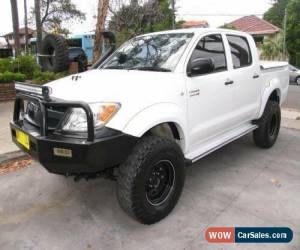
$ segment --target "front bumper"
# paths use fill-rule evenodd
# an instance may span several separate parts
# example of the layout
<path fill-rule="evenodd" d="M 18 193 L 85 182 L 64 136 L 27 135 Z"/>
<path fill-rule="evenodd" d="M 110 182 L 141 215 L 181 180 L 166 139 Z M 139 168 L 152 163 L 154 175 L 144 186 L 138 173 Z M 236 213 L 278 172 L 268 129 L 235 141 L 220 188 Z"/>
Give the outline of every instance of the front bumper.
<path fill-rule="evenodd" d="M 103 170 L 117 165 L 125 161 L 127 157 L 131 152 L 137 141 L 137 138 L 117 131 L 113 131 L 107 128 L 102 129 L 108 130 L 103 134 L 111 134 L 108 136 L 103 135 L 103 138 L 94 139 L 93 143 L 82 139 L 71 138 L 54 135 L 45 137 L 38 135 L 36 131 L 31 131 L 12 122 L 10 124 L 12 136 L 12 139 L 18 147 L 30 155 L 44 166 L 51 173 L 66 175 L 87 174 L 97 173 L 103 171 Z M 27 149 L 18 142 L 16 138 L 16 130 L 22 131 L 29 136 L 30 145 L 29 150 Z M 61 149 L 70 151 L 72 156 L 61 156 L 55 155 L 54 150 L 57 149 Z"/>
<path fill-rule="evenodd" d="M 108 168 L 115 166 L 123 162 L 131 152 L 137 141 L 136 137 L 124 134 L 118 131 L 104 127 L 96 132 L 94 128 L 94 122 L 92 110 L 88 104 L 83 102 L 68 102 L 55 99 L 49 97 L 50 89 L 45 86 L 39 86 L 28 84 L 16 83 L 16 96 L 13 120 L 10 124 L 12 137 L 13 141 L 24 151 L 40 162 L 49 172 L 59 174 L 67 175 L 88 174 L 97 173 Z M 87 120 L 87 131 L 86 136 L 78 135 L 68 135 L 60 133 L 54 128 L 50 128 L 49 124 L 50 118 L 50 111 L 54 108 L 82 108 L 86 114 Z M 27 107 L 23 101 L 35 102 L 38 108 L 33 111 L 37 113 L 38 124 L 33 124 L 24 119 Z M 23 139 L 25 138 L 25 143 L 17 139 L 17 135 L 21 134 Z"/>

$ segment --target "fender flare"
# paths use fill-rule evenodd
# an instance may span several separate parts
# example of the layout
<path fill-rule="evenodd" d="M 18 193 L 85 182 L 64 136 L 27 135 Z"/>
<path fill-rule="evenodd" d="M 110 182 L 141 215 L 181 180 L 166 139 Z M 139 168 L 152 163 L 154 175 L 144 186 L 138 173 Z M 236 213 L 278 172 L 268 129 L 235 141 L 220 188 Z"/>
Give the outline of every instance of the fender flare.
<path fill-rule="evenodd" d="M 179 133 L 181 140 L 181 147 L 184 153 L 188 144 L 186 140 L 188 138 L 186 134 L 187 129 L 187 125 L 185 117 L 186 117 L 184 110 L 175 104 L 171 103 L 159 103 L 148 107 L 144 109 L 135 115 L 125 126 L 123 130 L 124 133 L 132 135 L 136 137 L 141 137 L 148 131 L 152 128 L 160 124 L 165 123 L 170 123 L 170 122 L 174 123 Z"/>
<path fill-rule="evenodd" d="M 274 91 L 276 91 L 279 98 L 279 104 L 281 104 L 281 99 L 282 101 L 281 94 L 281 85 L 279 79 L 274 79 L 270 81 L 268 87 L 267 85 L 262 95 L 262 99 L 261 106 L 259 113 L 259 118 L 261 117 L 265 109 L 267 103 L 271 95 Z"/>

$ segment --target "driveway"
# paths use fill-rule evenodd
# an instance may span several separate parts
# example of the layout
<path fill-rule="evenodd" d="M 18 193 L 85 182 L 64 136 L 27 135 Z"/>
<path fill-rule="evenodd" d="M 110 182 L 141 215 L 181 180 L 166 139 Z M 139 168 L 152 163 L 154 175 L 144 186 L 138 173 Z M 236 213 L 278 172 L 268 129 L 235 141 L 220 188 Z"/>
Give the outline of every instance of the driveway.
<path fill-rule="evenodd" d="M 7 102 L 5 103 L 0 103 L 0 143 L 0 155 L 5 153 L 12 152 L 18 150 L 17 146 L 15 146 L 12 142 L 10 132 L 9 123 L 11 120 L 13 116 L 13 102 Z"/>
<path fill-rule="evenodd" d="M 287 98 L 283 106 L 284 108 L 300 110 L 300 86 L 296 85 L 290 85 L 289 88 L 289 90 Z"/>
<path fill-rule="evenodd" d="M 228 249 L 300 249 L 300 243 L 300 132 L 286 129 L 282 129 L 277 143 L 271 150 L 264 150 L 255 148 L 250 134 L 228 145 L 188 168 L 185 187 L 181 198 L 175 209 L 166 219 L 152 226 L 141 225 L 128 217 L 120 208 L 116 199 L 114 182 L 102 179 L 74 183 L 72 179 L 67 179 L 61 176 L 51 175 L 37 163 L 26 169 L 6 175 L 0 176 L 0 249 L 123 249 Z M 231 244 L 223 245 L 208 244 L 204 239 L 204 232 L 208 226 L 288 226 L 294 231 L 294 238 L 291 244 L 279 244 L 259 245 L 251 244 L 235 245 Z"/>

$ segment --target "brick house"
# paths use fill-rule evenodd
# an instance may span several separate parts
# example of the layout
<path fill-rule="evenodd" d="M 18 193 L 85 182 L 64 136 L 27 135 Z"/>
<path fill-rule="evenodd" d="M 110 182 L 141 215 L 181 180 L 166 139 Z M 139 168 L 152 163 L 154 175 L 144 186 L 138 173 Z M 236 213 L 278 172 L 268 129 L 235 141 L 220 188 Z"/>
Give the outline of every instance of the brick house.
<path fill-rule="evenodd" d="M 281 29 L 272 24 L 254 15 L 249 15 L 251 16 L 245 16 L 227 24 L 224 26 L 233 27 L 240 31 L 246 32 L 252 35 L 254 38 L 257 44 L 262 44 L 265 38 L 267 37 L 271 39 L 276 39 L 280 33 Z"/>

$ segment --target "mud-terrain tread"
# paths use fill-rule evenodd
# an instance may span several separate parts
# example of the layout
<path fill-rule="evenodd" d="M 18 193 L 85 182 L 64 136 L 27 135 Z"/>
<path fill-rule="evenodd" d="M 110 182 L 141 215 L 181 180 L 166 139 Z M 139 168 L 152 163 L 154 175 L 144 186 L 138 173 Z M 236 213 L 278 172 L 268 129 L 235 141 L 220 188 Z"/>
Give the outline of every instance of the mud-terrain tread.
<path fill-rule="evenodd" d="M 42 46 L 42 54 L 48 54 L 48 50 L 49 46 L 53 47 L 55 51 L 55 57 L 53 61 L 53 66 L 50 66 L 48 62 L 47 63 L 47 58 L 42 58 L 42 66 L 43 70 L 47 71 L 60 72 L 68 70 L 69 65 L 68 50 L 67 44 L 65 39 L 61 36 L 58 35 L 48 34 L 43 41 Z"/>
<path fill-rule="evenodd" d="M 280 127 L 281 114 L 280 107 L 278 103 L 274 101 L 269 101 L 266 105 L 266 107 L 262 116 L 258 122 L 258 126 L 259 126 L 253 133 L 253 138 L 255 143 L 258 147 L 265 148 L 270 148 L 273 146 L 277 139 L 279 133 Z M 275 137 L 274 138 L 270 138 L 267 131 L 268 131 L 268 124 L 269 120 L 274 113 L 278 113 L 279 117 L 279 127 Z"/>
<path fill-rule="evenodd" d="M 138 203 L 142 201 L 138 196 L 136 188 L 136 182 L 139 182 L 137 177 L 143 169 L 145 162 L 149 160 L 148 158 L 152 155 L 161 150 L 165 150 L 167 148 L 172 148 L 178 155 L 182 159 L 183 179 L 184 181 L 184 158 L 181 150 L 179 146 L 174 142 L 166 138 L 155 136 L 146 136 L 137 144 L 132 153 L 128 158 L 124 164 L 119 167 L 118 183 L 117 188 L 117 196 L 120 204 L 124 211 L 133 218 L 140 222 L 144 224 L 152 224 L 160 220 L 166 216 L 173 208 L 176 204 L 180 196 L 184 182 L 179 183 L 183 185 L 179 189 L 180 191 L 174 196 L 176 196 L 170 209 L 161 215 L 157 217 L 155 214 L 151 215 L 141 207 L 138 206 Z"/>

